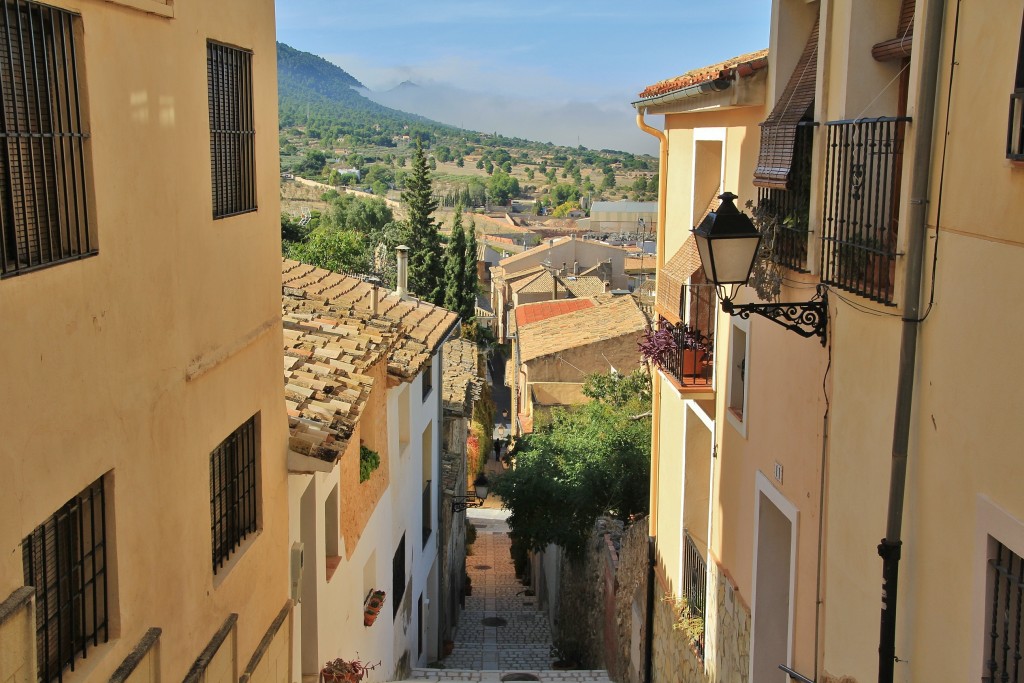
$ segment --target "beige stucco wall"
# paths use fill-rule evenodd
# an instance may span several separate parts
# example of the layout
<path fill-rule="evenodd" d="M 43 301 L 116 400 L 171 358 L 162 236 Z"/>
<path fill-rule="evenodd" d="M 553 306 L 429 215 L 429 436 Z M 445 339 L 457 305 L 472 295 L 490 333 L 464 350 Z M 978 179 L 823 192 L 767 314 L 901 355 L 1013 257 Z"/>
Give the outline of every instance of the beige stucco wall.
<path fill-rule="evenodd" d="M 17 600 L 13 595 L 1 602 L 11 611 L 0 618 L 0 683 L 33 683 L 37 680 L 35 650 L 35 623 L 34 598 L 30 597 L 25 600 Z"/>
<path fill-rule="evenodd" d="M 23 584 L 20 543 L 32 529 L 93 480 L 107 473 L 111 641 L 90 653 L 84 669 L 97 679 L 110 675 L 149 626 L 162 627 L 160 667 L 165 680 L 180 679 L 228 613 L 237 612 L 240 656 L 251 654 L 287 596 L 287 502 L 284 465 L 286 436 L 280 372 L 280 314 L 274 6 L 270 0 L 227 0 L 215 3 L 175 3 L 173 20 L 97 0 L 55 1 L 82 14 L 80 53 L 89 126 L 91 204 L 100 255 L 0 281 L 0 317 L 6 322 L 0 357 L 10 360 L 0 392 L 0 471 L 9 489 L 26 495 L 0 496 L 0 596 Z M 258 212 L 212 221 L 206 44 L 209 38 L 253 49 Z M 260 417 L 260 527 L 215 577 L 211 565 L 209 453 L 223 439 L 257 411 Z"/>

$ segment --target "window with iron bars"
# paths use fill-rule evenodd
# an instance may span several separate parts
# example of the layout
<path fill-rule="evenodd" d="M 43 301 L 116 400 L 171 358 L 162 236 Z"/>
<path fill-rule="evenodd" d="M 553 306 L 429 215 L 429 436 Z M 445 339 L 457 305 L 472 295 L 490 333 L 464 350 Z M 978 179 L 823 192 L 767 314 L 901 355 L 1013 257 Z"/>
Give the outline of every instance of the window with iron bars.
<path fill-rule="evenodd" d="M 397 615 L 403 598 L 406 584 L 405 534 L 403 534 L 393 558 L 393 584 L 392 588 L 393 596 L 393 616 Z"/>
<path fill-rule="evenodd" d="M 215 574 L 249 534 L 257 531 L 257 511 L 258 503 L 256 481 L 258 445 L 257 413 L 238 428 L 214 449 L 210 457 L 211 521 L 213 570 Z"/>
<path fill-rule="evenodd" d="M 209 112 L 211 143 L 211 163 L 213 191 L 213 218 L 217 219 L 257 210 L 255 167 L 255 141 L 252 78 L 252 52 L 209 41 L 207 45 Z"/>
<path fill-rule="evenodd" d="M 757 208 L 755 212 L 764 232 L 766 224 L 771 226 L 771 235 L 766 235 L 766 239 L 774 240 L 771 246 L 771 257 L 778 265 L 800 272 L 807 272 L 807 256 L 809 227 L 810 189 L 814 128 L 814 122 L 804 122 L 797 126 L 792 161 L 787 189 L 759 188 Z"/>
<path fill-rule="evenodd" d="M 25 584 L 35 587 L 37 669 L 39 682 L 61 681 L 66 670 L 74 671 L 77 659 L 88 657 L 90 649 L 108 641 L 107 557 L 106 516 L 103 479 L 99 478 L 65 504 L 23 540 L 22 551 Z"/>
<path fill-rule="evenodd" d="M 0 0 L 0 110 L 0 277 L 7 277 L 97 254 L 97 239 L 90 224 L 87 191 L 88 162 L 86 145 L 89 137 L 80 89 L 81 51 L 76 39 L 76 26 L 81 20 L 76 14 L 25 0 Z"/>
<path fill-rule="evenodd" d="M 1024 560 L 998 541 L 989 540 L 994 548 L 988 563 L 988 601 L 985 624 L 987 628 L 984 657 L 985 668 L 982 680 L 987 683 L 1022 683 L 1024 679 L 1024 667 L 1020 666 L 1024 654 L 1024 641 L 1021 630 L 1022 604 L 1024 597 Z"/>
<path fill-rule="evenodd" d="M 1024 161 L 1024 21 L 1022 21 L 1021 35 L 1016 68 L 1016 75 L 1013 92 L 1011 94 L 1008 127 L 1006 157 L 1014 161 Z"/>

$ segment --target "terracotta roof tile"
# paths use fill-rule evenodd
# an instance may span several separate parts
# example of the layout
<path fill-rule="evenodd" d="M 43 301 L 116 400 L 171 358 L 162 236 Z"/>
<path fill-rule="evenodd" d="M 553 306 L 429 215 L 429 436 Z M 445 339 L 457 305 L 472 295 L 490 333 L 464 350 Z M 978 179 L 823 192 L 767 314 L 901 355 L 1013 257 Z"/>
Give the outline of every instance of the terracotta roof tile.
<path fill-rule="evenodd" d="M 552 301 L 521 305 L 515 308 L 515 315 L 516 323 L 519 328 L 557 316 L 593 307 L 595 304 L 593 299 L 585 299 L 581 298 Z"/>
<path fill-rule="evenodd" d="M 606 296 L 589 299 L 596 305 L 554 316 L 520 327 L 518 333 L 520 362 L 524 363 L 536 358 L 633 333 L 639 335 L 648 322 L 631 296 Z"/>
<path fill-rule="evenodd" d="M 411 298 L 401 299 L 392 291 L 379 286 L 378 317 L 400 324 L 400 341 L 389 357 L 389 371 L 403 379 L 414 378 L 440 345 L 458 319 L 456 314 L 443 308 Z M 287 259 L 282 259 L 282 287 L 285 296 L 318 301 L 327 306 L 332 315 L 339 315 L 345 311 L 369 311 L 373 285 L 355 277 L 336 273 Z"/>
<path fill-rule="evenodd" d="M 605 293 L 605 283 L 601 278 L 594 275 L 581 275 L 579 276 L 569 276 L 563 280 L 565 286 L 574 296 L 578 298 L 596 296 Z"/>
<path fill-rule="evenodd" d="M 747 77 L 758 71 L 768 67 L 768 49 L 758 51 L 741 55 L 715 64 L 694 69 L 678 76 L 664 80 L 646 87 L 639 95 L 640 100 L 662 96 L 690 86 L 721 79 L 733 80 L 738 77 Z"/>

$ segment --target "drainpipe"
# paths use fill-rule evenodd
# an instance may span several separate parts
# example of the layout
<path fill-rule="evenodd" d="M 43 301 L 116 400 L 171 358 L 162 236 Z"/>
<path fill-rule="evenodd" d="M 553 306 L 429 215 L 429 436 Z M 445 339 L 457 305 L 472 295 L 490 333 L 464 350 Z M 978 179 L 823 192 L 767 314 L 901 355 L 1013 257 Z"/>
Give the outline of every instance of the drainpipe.
<path fill-rule="evenodd" d="M 647 582 L 647 608 L 645 630 L 645 668 L 644 679 L 645 683 L 653 683 L 653 642 L 655 598 L 655 586 L 658 486 L 658 478 L 660 443 L 660 419 L 661 383 L 655 371 L 652 377 L 652 436 L 651 473 L 648 522 L 649 528 Z M 664 244 L 667 184 L 668 143 L 666 134 L 648 125 L 644 119 L 647 108 L 638 108 L 636 121 L 639 128 L 645 132 L 657 138 L 659 142 L 659 170 L 658 215 L 656 239 L 656 267 L 659 273 L 665 264 Z"/>
<path fill-rule="evenodd" d="M 877 548 L 883 561 L 882 602 L 879 651 L 879 683 L 892 683 L 894 676 L 898 575 L 901 546 L 901 532 L 906 484 L 906 474 L 918 337 L 926 224 L 939 59 L 945 0 L 928 0 L 926 10 L 920 50 L 913 58 L 921 63 L 921 77 L 915 104 L 913 131 L 913 164 L 911 174 L 906 269 L 903 298 L 904 306 L 894 425 L 886 535 Z"/>

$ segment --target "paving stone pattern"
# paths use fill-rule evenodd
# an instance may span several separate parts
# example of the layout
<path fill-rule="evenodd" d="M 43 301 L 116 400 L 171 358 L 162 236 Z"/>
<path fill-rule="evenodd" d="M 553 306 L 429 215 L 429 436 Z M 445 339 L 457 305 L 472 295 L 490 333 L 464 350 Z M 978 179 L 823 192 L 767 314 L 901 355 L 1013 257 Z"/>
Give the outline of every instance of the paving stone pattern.
<path fill-rule="evenodd" d="M 472 581 L 472 595 L 467 597 L 455 636 L 455 644 L 452 653 L 442 660 L 443 669 L 413 669 L 411 679 L 421 681 L 462 681 L 486 683 L 498 683 L 516 674 L 530 674 L 541 682 L 576 683 L 610 683 L 606 671 L 552 670 L 551 633 L 546 613 L 538 609 L 536 597 L 526 595 L 526 587 L 517 581 L 509 552 L 510 541 L 503 515 L 496 515 L 497 511 L 486 510 L 470 516 L 477 529 L 477 539 L 467 560 L 467 571 Z M 498 624 L 500 619 L 506 623 L 502 626 L 486 624 Z"/>

